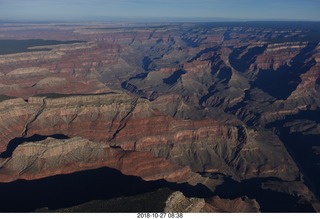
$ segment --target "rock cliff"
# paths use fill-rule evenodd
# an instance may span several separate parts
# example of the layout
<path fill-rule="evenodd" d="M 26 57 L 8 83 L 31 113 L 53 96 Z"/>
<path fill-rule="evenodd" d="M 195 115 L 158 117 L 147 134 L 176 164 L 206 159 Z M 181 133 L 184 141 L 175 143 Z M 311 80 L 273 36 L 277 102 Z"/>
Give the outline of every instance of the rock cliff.
<path fill-rule="evenodd" d="M 267 23 L 225 24 L 131 24 L 27 25 L 23 27 L 15 25 L 0 25 L 0 40 L 20 40 L 24 42 L 38 38 L 40 43 L 27 48 L 18 48 L 23 52 L 1 51 L 0 60 L 0 183 L 8 183 L 22 179 L 33 180 L 60 174 L 66 174 L 102 167 L 114 168 L 127 175 L 138 176 L 147 181 L 160 180 L 181 184 L 202 185 L 209 189 L 211 198 L 205 200 L 200 197 L 186 197 L 182 194 L 175 194 L 181 202 L 180 211 L 205 211 L 254 211 L 271 209 L 258 194 L 240 194 L 233 190 L 225 197 L 219 198 L 219 186 L 228 186 L 230 181 L 237 185 L 254 185 L 255 191 L 269 191 L 281 200 L 289 200 L 297 203 L 295 210 L 315 209 L 318 204 L 320 178 L 314 172 L 319 170 L 319 121 L 318 116 L 320 103 L 319 88 L 319 65 L 320 57 L 319 24 L 310 30 L 297 24 L 283 28 L 266 24 Z"/>

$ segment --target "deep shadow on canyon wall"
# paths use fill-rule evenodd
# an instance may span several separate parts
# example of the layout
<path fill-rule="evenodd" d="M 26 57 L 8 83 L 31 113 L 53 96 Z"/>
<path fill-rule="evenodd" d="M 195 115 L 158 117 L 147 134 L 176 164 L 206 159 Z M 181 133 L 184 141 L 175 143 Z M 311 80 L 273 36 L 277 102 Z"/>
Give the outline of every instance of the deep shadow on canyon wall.
<path fill-rule="evenodd" d="M 273 129 L 280 139 L 284 144 L 304 175 L 304 181 L 308 186 L 315 194 L 319 199 L 320 195 L 320 187 L 319 189 L 320 181 L 320 172 L 319 157 L 315 150 L 315 147 L 320 145 L 320 136 L 317 134 L 305 134 L 302 132 L 290 132 L 290 126 L 285 124 L 298 124 L 303 125 L 302 121 L 313 121 L 315 125 L 320 123 L 319 112 L 320 114 L 320 109 L 316 110 L 312 110 L 300 111 L 298 114 L 286 116 L 284 119 L 276 121 L 267 125 L 267 128 Z"/>
<path fill-rule="evenodd" d="M 267 190 L 261 188 L 261 183 L 269 181 L 279 181 L 279 179 L 269 178 L 247 180 L 240 182 L 233 181 L 232 179 L 226 178 L 223 184 L 217 187 L 215 192 L 211 192 L 208 188 L 203 185 L 192 186 L 186 183 L 181 184 L 171 183 L 164 180 L 150 181 L 144 181 L 140 177 L 132 176 L 127 176 L 116 170 L 109 168 L 100 168 L 93 170 L 88 170 L 65 175 L 58 175 L 32 181 L 20 180 L 9 183 L 0 183 L 0 212 L 18 212 L 47 211 L 54 211 L 64 208 L 74 209 L 74 206 L 93 201 L 91 204 L 87 204 L 79 211 L 90 212 L 162 212 L 165 206 L 165 202 L 169 196 L 174 191 L 182 191 L 186 197 L 209 198 L 215 195 L 225 199 L 234 199 L 240 197 L 246 196 L 259 202 L 261 212 L 315 212 L 309 203 L 299 203 L 299 199 L 284 193 Z M 114 206 L 111 208 L 101 208 L 101 206 Z M 110 200 L 108 202 L 96 200 Z"/>
<path fill-rule="evenodd" d="M 1 196 L 0 203 L 0 212 L 30 212 L 42 208 L 55 209 L 71 207 L 80 204 L 94 200 L 104 200 L 118 197 L 131 196 L 154 191 L 163 188 L 168 188 L 175 191 L 177 190 L 182 191 L 185 195 L 205 198 L 212 195 L 211 191 L 206 187 L 202 185 L 192 186 L 186 183 L 182 184 L 170 183 L 164 180 L 150 181 L 144 181 L 139 177 L 131 176 L 127 176 L 116 170 L 109 168 L 100 168 L 93 170 L 88 170 L 65 175 L 58 175 L 32 181 L 20 180 L 9 183 L 0 183 L 0 192 Z M 149 205 L 141 206 L 142 203 L 132 203 L 138 206 L 136 211 L 149 211 L 154 212 L 164 208 L 164 201 L 154 200 L 150 200 Z"/>

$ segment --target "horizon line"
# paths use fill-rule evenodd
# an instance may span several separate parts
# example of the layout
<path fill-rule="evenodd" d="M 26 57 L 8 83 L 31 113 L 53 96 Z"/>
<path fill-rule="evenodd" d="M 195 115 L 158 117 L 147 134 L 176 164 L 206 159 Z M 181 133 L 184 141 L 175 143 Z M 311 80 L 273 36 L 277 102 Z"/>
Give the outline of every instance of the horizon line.
<path fill-rule="evenodd" d="M 104 23 L 117 22 L 136 23 L 152 23 L 156 22 L 177 23 L 185 23 L 192 22 L 196 23 L 200 22 L 320 22 L 320 20 L 304 19 L 282 19 L 278 18 L 266 19 L 238 18 L 209 17 L 112 17 L 108 17 L 102 16 L 104 17 L 87 17 L 81 18 L 51 19 L 46 20 L 42 19 L 14 19 L 0 18 L 0 23 L 49 23 L 59 22 L 64 23 L 86 23 L 84 22 L 90 23 L 94 22 L 99 23 L 99 22 Z"/>

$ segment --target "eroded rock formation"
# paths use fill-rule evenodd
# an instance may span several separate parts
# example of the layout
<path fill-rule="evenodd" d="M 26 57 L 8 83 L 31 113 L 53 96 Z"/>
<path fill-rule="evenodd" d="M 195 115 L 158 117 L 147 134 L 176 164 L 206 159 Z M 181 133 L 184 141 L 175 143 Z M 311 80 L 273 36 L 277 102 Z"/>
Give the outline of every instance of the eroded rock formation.
<path fill-rule="evenodd" d="M 1 35 L 0 40 L 27 40 L 32 39 L 55 40 L 55 45 L 48 45 L 34 46 L 21 53 L 2 51 L 0 60 L 0 182 L 10 182 L 20 179 L 30 180 L 102 167 L 115 168 L 125 174 L 138 176 L 146 180 L 164 179 L 170 182 L 204 185 L 213 193 L 229 179 L 245 184 L 249 180 L 260 180 L 257 188 L 270 190 L 291 196 L 300 203 L 308 203 L 318 207 L 319 185 L 320 179 L 313 171 L 319 171 L 319 120 L 317 116 L 320 104 L 319 89 L 319 40 L 314 40 L 318 32 L 299 26 L 282 30 L 263 24 L 234 25 L 202 24 L 131 25 L 119 27 L 110 24 L 74 25 L 30 25 L 26 28 L 0 24 Z M 248 199 L 230 193 L 230 199 L 214 197 L 210 202 L 195 198 L 187 198 L 179 194 L 180 199 L 190 204 L 192 211 L 258 211 L 259 201 L 254 195 Z M 54 138 L 58 135 L 64 139 Z"/>

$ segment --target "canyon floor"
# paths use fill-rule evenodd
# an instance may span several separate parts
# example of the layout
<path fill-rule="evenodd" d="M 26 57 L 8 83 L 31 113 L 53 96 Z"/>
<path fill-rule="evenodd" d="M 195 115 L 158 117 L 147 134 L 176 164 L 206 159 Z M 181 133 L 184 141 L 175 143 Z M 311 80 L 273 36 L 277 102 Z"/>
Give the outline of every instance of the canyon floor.
<path fill-rule="evenodd" d="M 0 212 L 254 212 L 320 212 L 320 22 L 218 22 L 211 23 L 44 23 L 39 24 L 0 23 L 0 195 Z"/>

